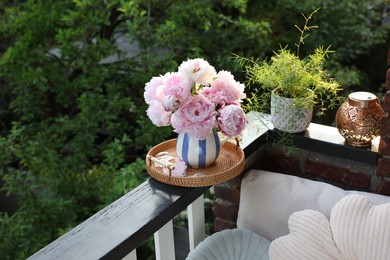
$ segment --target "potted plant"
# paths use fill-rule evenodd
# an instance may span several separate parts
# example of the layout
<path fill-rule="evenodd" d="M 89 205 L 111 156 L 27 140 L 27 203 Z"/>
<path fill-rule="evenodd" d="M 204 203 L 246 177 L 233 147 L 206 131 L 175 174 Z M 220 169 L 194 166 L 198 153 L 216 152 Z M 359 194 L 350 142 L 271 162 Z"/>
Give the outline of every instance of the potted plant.
<path fill-rule="evenodd" d="M 250 86 L 259 86 L 259 88 L 255 89 L 247 99 L 246 110 L 269 111 L 269 104 L 271 103 L 270 111 L 273 125 L 277 129 L 289 133 L 298 133 L 304 131 L 309 125 L 311 121 L 314 107 L 317 108 L 318 114 L 324 114 L 328 109 L 332 109 L 337 105 L 339 100 L 338 91 L 341 90 L 340 86 L 324 68 L 324 63 L 330 52 L 331 54 L 330 46 L 326 48 L 322 46 L 317 47 L 313 53 L 301 58 L 299 54 L 300 48 L 311 29 L 317 28 L 317 26 L 309 26 L 309 22 L 312 18 L 313 14 L 320 9 L 316 9 L 307 17 L 302 14 L 305 20 L 305 24 L 302 28 L 295 26 L 300 32 L 299 42 L 295 44 L 296 48 L 295 53 L 286 47 L 278 49 L 270 59 L 259 62 L 257 60 L 240 57 L 236 55 L 236 57 L 245 68 L 247 81 Z"/>

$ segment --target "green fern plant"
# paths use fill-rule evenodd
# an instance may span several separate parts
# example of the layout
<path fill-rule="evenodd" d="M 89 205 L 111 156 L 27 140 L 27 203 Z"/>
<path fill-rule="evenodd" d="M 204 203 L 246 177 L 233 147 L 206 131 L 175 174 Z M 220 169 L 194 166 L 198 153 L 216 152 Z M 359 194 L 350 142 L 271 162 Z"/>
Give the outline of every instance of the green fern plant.
<path fill-rule="evenodd" d="M 255 86 L 245 106 L 246 111 L 253 111 L 267 112 L 269 107 L 271 92 L 274 91 L 281 96 L 294 99 L 294 105 L 300 107 L 317 107 L 317 114 L 322 115 L 329 109 L 334 108 L 339 102 L 338 91 L 342 90 L 339 85 L 324 68 L 325 61 L 331 52 L 330 47 L 318 46 L 313 53 L 303 58 L 299 56 L 300 49 L 303 44 L 305 39 L 309 36 L 309 31 L 318 27 L 308 25 L 313 15 L 320 9 L 316 9 L 307 17 L 303 15 L 305 22 L 302 28 L 296 25 L 295 26 L 300 32 L 298 43 L 294 43 L 297 51 L 293 52 L 286 47 L 282 47 L 268 60 L 259 61 L 252 58 L 245 58 L 238 55 L 234 55 L 239 62 L 241 66 L 245 67 L 247 83 L 251 87 Z M 304 99 L 311 95 L 313 98 Z"/>

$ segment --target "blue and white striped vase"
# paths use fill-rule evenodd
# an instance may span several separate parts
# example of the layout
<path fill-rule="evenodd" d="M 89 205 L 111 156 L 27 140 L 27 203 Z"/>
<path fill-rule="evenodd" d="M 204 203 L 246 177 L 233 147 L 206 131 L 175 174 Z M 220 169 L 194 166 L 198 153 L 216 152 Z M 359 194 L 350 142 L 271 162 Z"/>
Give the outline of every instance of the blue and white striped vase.
<path fill-rule="evenodd" d="M 178 134 L 176 145 L 176 150 L 177 154 L 189 167 L 194 168 L 205 168 L 211 165 L 217 158 L 220 152 L 221 147 L 225 141 L 220 140 L 217 132 L 214 128 L 210 133 L 206 139 L 202 140 L 194 139 L 190 135 L 186 133 L 182 133 Z"/>

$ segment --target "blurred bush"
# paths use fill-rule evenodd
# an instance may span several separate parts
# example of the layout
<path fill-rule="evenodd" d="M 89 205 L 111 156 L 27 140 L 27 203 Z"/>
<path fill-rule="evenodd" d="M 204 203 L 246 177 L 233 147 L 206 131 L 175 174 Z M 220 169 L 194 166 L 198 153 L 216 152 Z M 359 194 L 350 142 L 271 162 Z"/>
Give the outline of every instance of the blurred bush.
<path fill-rule="evenodd" d="M 347 85 L 359 86 L 371 74 L 363 71 L 362 60 L 388 46 L 389 32 L 379 21 L 384 1 L 322 1 L 320 6 L 314 1 L 302 1 L 194 0 L 150 0 L 136 1 L 114 0 L 106 1 L 98 0 L 48 1 L 38 0 L 5 0 L 0 3 L 0 145 L 0 177 L 4 182 L 1 191 L 18 199 L 17 212 L 0 212 L 0 254 L 3 259 L 24 259 L 89 216 L 136 186 L 146 178 L 144 157 L 148 149 L 165 139 L 173 137 L 171 128 L 155 128 L 146 116 L 143 96 L 144 84 L 153 76 L 174 70 L 186 58 L 203 57 L 220 70 L 231 70 L 243 81 L 243 70 L 232 58 L 232 52 L 263 59 L 281 44 L 296 42 L 294 25 L 300 22 L 300 13 L 309 13 L 317 7 L 322 7 L 315 21 L 322 28 L 311 35 L 304 48 L 308 50 L 319 43 L 331 44 L 336 52 L 332 66 Z M 381 63 L 377 60 L 371 63 L 380 70 Z"/>

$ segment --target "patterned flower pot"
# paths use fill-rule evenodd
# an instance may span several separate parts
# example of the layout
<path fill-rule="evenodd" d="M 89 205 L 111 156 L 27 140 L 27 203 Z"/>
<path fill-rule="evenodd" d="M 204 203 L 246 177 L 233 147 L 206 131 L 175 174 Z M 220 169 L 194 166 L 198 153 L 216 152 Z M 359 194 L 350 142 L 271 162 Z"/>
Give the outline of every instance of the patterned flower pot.
<path fill-rule="evenodd" d="M 205 168 L 211 165 L 217 158 L 220 152 L 221 146 L 225 143 L 221 141 L 216 130 L 212 130 L 206 139 L 202 140 L 194 139 L 190 135 L 186 133 L 182 133 L 178 134 L 176 145 L 176 150 L 177 154 L 189 167 L 196 168 Z"/>
<path fill-rule="evenodd" d="M 277 95 L 277 88 L 271 92 L 271 119 L 273 124 L 275 128 L 281 131 L 289 133 L 299 133 L 305 131 L 309 125 L 311 121 L 313 112 L 313 107 L 305 107 L 301 105 L 303 100 L 295 100 L 291 98 L 288 98 Z M 313 94 L 306 98 L 313 100 Z"/>

